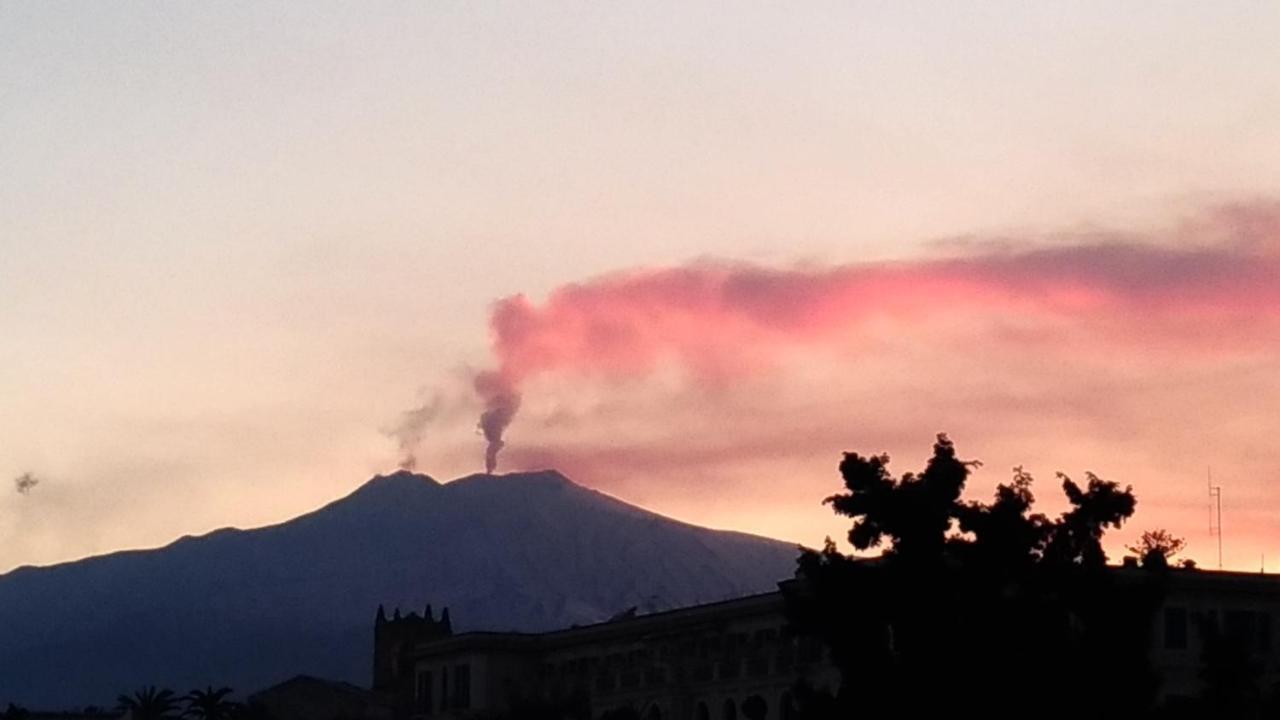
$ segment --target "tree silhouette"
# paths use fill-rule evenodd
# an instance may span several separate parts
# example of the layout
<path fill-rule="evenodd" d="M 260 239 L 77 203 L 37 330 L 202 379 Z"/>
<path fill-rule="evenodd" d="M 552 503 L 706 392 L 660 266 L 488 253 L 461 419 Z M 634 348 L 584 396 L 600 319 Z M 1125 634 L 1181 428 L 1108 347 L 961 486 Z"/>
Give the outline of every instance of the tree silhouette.
<path fill-rule="evenodd" d="M 878 559 L 845 557 L 829 540 L 823 551 L 804 550 L 798 562 L 799 583 L 788 592 L 788 609 L 796 631 L 822 638 L 843 678 L 839 696 L 829 702 L 797 694 L 802 717 L 914 717 L 944 712 L 958 716 L 1033 711 L 1040 717 L 1132 716 L 1149 706 L 1156 685 L 1146 656 L 1148 627 L 1158 599 L 1155 587 L 1141 580 L 1123 582 L 1107 569 L 1101 541 L 1106 529 L 1120 527 L 1137 506 L 1131 490 L 1088 473 L 1084 487 L 1059 474 L 1070 509 L 1054 520 L 1033 512 L 1032 475 L 1017 467 L 1011 482 L 999 486 L 991 502 L 961 501 L 966 480 L 979 463 L 959 459 L 951 439 L 939 434 L 923 473 L 891 477 L 888 456 L 846 453 L 839 467 L 847 492 L 826 499 L 836 513 L 853 518 L 848 540 L 860 551 L 887 545 Z"/>
<path fill-rule="evenodd" d="M 26 709 L 13 703 L 9 703 L 5 711 L 0 714 L 0 720 L 27 720 L 30 716 L 30 712 Z"/>
<path fill-rule="evenodd" d="M 1136 544 L 1126 547 L 1137 556 L 1144 567 L 1155 568 L 1161 568 L 1168 567 L 1170 560 L 1185 548 L 1185 540 L 1163 529 L 1159 529 L 1152 531 L 1145 531 Z"/>
<path fill-rule="evenodd" d="M 118 696 L 118 708 L 129 715 L 132 720 L 172 720 L 178 716 L 178 701 L 173 692 L 167 689 L 157 689 L 154 685 L 135 691 L 132 696 L 122 695 Z"/>
<path fill-rule="evenodd" d="M 232 717 L 236 720 L 271 720 L 272 715 L 268 708 L 261 702 L 251 700 L 247 702 L 236 704 L 232 711 Z"/>
<path fill-rule="evenodd" d="M 238 704 L 226 699 L 232 692 L 232 688 L 226 687 L 214 689 L 211 685 L 202 690 L 197 689 L 190 692 L 183 698 L 186 704 L 186 708 L 182 715 L 199 720 L 227 720 L 235 715 Z"/>
<path fill-rule="evenodd" d="M 894 543 L 885 555 L 897 555 L 912 563 L 935 561 L 940 557 L 957 503 L 972 464 L 956 460 L 953 444 L 941 434 L 925 471 L 917 475 L 909 473 L 896 482 L 888 474 L 888 455 L 863 457 L 855 453 L 847 453 L 839 468 L 849 493 L 832 495 L 824 500 L 838 514 L 854 518 L 848 541 L 859 550 L 877 547 L 887 535 Z"/>

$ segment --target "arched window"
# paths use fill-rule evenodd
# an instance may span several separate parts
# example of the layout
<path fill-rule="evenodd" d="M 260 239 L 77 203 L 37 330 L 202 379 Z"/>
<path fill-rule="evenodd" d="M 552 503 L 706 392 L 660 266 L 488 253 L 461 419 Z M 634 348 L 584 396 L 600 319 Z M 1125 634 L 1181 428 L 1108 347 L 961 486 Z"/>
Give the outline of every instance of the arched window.
<path fill-rule="evenodd" d="M 644 720 L 662 720 L 662 715 L 659 707 L 656 704 L 651 706 L 647 712 L 646 712 Z"/>
<path fill-rule="evenodd" d="M 796 717 L 796 712 L 793 706 L 793 700 L 789 691 L 784 691 L 781 695 L 779 701 L 779 714 L 780 720 L 792 720 Z"/>
<path fill-rule="evenodd" d="M 698 702 L 695 711 L 695 720 L 711 720 L 708 705 L 704 702 Z"/>
<path fill-rule="evenodd" d="M 722 715 L 722 720 L 737 720 L 737 707 L 735 702 L 731 699 L 726 699 L 723 706 Z"/>
<path fill-rule="evenodd" d="M 767 714 L 767 703 L 761 695 L 750 695 L 742 704 L 742 710 L 743 714 L 747 720 L 766 720 Z"/>

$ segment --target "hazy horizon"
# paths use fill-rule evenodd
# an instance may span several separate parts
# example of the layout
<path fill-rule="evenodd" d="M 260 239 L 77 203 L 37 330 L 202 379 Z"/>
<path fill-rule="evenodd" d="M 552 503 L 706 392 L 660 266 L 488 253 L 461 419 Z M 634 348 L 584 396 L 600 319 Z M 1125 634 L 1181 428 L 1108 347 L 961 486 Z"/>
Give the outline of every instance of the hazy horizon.
<path fill-rule="evenodd" d="M 579 483 L 686 522 L 817 544 L 848 529 L 820 500 L 838 490 L 841 452 L 890 453 L 895 474 L 921 469 L 935 433 L 949 432 L 962 457 L 983 460 L 969 495 L 983 498 L 1019 464 L 1034 473 L 1043 511 L 1060 510 L 1057 471 L 1133 484 L 1139 505 L 1133 521 L 1107 539 L 1113 561 L 1141 531 L 1162 527 L 1188 539 L 1188 556 L 1214 568 L 1217 539 L 1209 536 L 1208 474 L 1222 487 L 1226 568 L 1280 567 L 1276 538 L 1280 317 L 1280 87 L 1264 76 L 1280 63 L 1280 6 L 1234 3 L 984 5 L 824 3 L 807 6 L 662 2 L 627 7 L 555 3 L 508 7 L 458 3 L 7 4 L 0 7 L 0 351 L 0 570 L 164 543 L 182 535 L 279 522 L 319 506 L 407 459 L 440 478 L 483 470 L 486 440 L 476 426 L 503 440 L 498 472 L 553 465 Z"/>

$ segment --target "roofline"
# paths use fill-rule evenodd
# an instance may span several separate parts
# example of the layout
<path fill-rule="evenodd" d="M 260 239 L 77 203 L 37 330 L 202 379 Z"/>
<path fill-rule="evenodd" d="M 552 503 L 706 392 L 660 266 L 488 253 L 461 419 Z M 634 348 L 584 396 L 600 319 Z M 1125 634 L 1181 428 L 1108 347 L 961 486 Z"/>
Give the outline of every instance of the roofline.
<path fill-rule="evenodd" d="M 654 613 L 537 633 L 517 632 L 471 631 L 420 643 L 414 649 L 431 648 L 434 652 L 506 645 L 513 649 L 533 644 L 554 646 L 588 637 L 604 637 L 633 634 L 651 624 L 664 631 L 672 629 L 669 624 L 674 618 L 679 625 L 683 621 L 694 622 L 708 615 L 718 615 L 727 611 L 730 615 L 751 614 L 757 610 L 771 609 L 783 603 L 782 590 L 776 590 L 736 598 L 666 610 Z"/>
<path fill-rule="evenodd" d="M 431 649 L 434 653 L 505 646 L 510 650 L 525 649 L 532 645 L 550 649 L 586 638 L 602 639 L 620 635 L 643 635 L 647 625 L 660 632 L 677 632 L 682 625 L 699 621 L 709 615 L 730 617 L 750 614 L 754 611 L 781 606 L 784 601 L 784 589 L 799 581 L 793 579 L 779 581 L 777 590 L 702 604 L 671 609 L 643 615 L 541 632 L 470 631 L 420 643 L 414 649 Z M 1171 580 L 1180 584 L 1220 584 L 1251 585 L 1261 590 L 1263 586 L 1273 583 L 1280 587 L 1280 573 L 1272 573 L 1173 567 L 1160 571 L 1111 564 L 1108 568 L 1123 575 L 1150 574 L 1162 571 Z"/>
<path fill-rule="evenodd" d="M 1165 570 L 1154 571 L 1138 567 L 1137 568 L 1117 566 L 1115 569 L 1125 576 L 1132 576 L 1147 573 L 1160 573 L 1171 583 L 1186 587 L 1198 585 L 1222 585 L 1251 586 L 1260 590 L 1274 588 L 1280 589 L 1280 573 L 1272 573 L 1226 570 L 1209 570 L 1197 568 L 1182 568 L 1172 567 Z"/>

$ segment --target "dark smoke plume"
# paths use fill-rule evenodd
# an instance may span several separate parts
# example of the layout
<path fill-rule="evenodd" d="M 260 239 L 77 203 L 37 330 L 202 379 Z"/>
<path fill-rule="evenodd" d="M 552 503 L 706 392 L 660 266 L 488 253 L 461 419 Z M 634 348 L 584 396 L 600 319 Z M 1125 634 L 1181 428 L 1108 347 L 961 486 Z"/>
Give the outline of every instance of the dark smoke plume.
<path fill-rule="evenodd" d="M 20 494 L 25 495 L 29 494 L 34 487 L 39 484 L 40 480 L 30 472 L 26 472 L 14 479 L 15 490 Z"/>
<path fill-rule="evenodd" d="M 521 397 L 514 383 L 502 373 L 494 371 L 488 371 L 477 374 L 474 380 L 474 388 L 484 407 L 477 426 L 487 441 L 485 456 L 486 473 L 493 473 L 497 466 L 497 456 L 505 444 L 502 438 L 503 434 L 514 418 L 520 406 Z"/>

